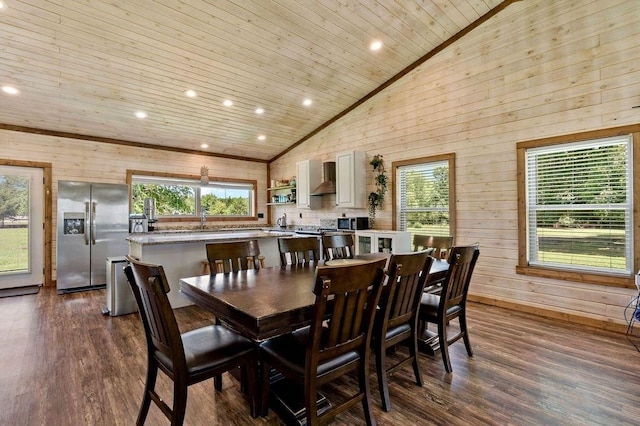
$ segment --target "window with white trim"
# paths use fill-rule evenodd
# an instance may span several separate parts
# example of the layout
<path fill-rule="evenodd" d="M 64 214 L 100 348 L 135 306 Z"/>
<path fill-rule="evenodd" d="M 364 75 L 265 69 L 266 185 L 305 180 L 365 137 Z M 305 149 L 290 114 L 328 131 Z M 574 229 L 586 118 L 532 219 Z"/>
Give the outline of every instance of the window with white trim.
<path fill-rule="evenodd" d="M 633 270 L 632 135 L 620 136 L 529 148 L 525 152 L 526 229 L 527 260 L 529 265 L 570 271 L 628 275 Z"/>
<path fill-rule="evenodd" d="M 225 181 L 212 179 L 208 184 L 203 185 L 199 179 L 191 178 L 133 175 L 131 180 L 132 188 L 131 212 L 142 214 L 144 209 L 144 198 L 155 198 L 156 215 L 161 219 L 200 216 L 204 210 L 207 217 L 248 219 L 254 217 L 255 201 L 255 182 L 249 181 Z"/>
<path fill-rule="evenodd" d="M 452 187 L 453 155 L 447 155 L 438 157 L 419 159 L 394 163 L 395 191 L 396 229 L 410 232 L 414 234 L 424 234 L 436 236 L 448 236 L 453 235 L 453 228 L 451 207 L 450 203 Z"/>

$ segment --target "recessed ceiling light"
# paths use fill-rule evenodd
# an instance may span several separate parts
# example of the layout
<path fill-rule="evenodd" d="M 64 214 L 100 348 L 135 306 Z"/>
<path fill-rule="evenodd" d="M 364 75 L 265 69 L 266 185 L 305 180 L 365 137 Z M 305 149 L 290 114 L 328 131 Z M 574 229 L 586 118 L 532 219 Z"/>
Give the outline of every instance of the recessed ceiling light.
<path fill-rule="evenodd" d="M 208 144 L 203 144 L 205 143 L 201 144 L 200 146 L 202 149 L 206 149 L 210 147 L 209 146 Z"/>
<path fill-rule="evenodd" d="M 259 107 L 255 109 L 255 113 L 259 115 L 263 114 L 266 111 L 263 108 Z"/>
<path fill-rule="evenodd" d="M 383 45 L 382 41 L 378 40 L 373 40 L 375 41 L 372 41 L 369 47 L 370 47 L 370 50 L 375 51 L 379 50 L 382 46 Z"/>
<path fill-rule="evenodd" d="M 13 86 L 5 85 L 6 86 L 2 86 L 2 91 L 7 94 L 11 95 L 15 95 L 19 94 L 19 90 Z"/>
<path fill-rule="evenodd" d="M 257 139 L 261 141 L 264 141 L 266 138 L 266 136 L 264 135 L 258 135 Z"/>
<path fill-rule="evenodd" d="M 229 107 L 233 106 L 233 101 L 228 99 L 226 100 L 224 100 L 223 103 L 224 106 Z"/>
<path fill-rule="evenodd" d="M 6 7 L 6 4 L 2 1 L 0 1 L 0 9 L 2 9 Z"/>
<path fill-rule="evenodd" d="M 136 117 L 140 119 L 142 119 L 147 118 L 148 114 L 146 112 L 142 111 L 136 111 L 135 114 Z"/>
<path fill-rule="evenodd" d="M 313 103 L 311 99 L 307 98 L 303 100 L 303 105 L 305 106 L 309 106 Z"/>
<path fill-rule="evenodd" d="M 184 92 L 187 97 L 193 98 L 197 97 L 197 92 L 195 90 L 189 89 Z"/>

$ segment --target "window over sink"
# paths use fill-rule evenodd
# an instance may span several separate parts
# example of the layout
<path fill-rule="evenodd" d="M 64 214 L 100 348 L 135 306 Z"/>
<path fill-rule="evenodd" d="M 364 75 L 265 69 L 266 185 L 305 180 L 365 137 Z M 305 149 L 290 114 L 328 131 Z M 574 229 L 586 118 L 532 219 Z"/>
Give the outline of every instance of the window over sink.
<path fill-rule="evenodd" d="M 135 214 L 144 214 L 144 198 L 155 198 L 156 215 L 160 221 L 175 221 L 198 220 L 202 217 L 212 218 L 216 220 L 251 220 L 256 219 L 256 181 L 210 177 L 208 184 L 202 184 L 200 176 L 190 175 L 182 175 L 137 171 L 127 171 L 127 180 L 131 188 L 131 212 Z"/>

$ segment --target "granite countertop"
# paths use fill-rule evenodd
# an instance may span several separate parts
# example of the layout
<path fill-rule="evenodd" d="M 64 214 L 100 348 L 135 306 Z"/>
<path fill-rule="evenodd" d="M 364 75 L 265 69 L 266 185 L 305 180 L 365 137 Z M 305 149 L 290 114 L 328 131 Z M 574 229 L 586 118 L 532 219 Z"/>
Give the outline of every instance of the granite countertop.
<path fill-rule="evenodd" d="M 267 228 L 265 229 L 255 229 L 251 230 L 243 229 L 234 230 L 204 231 L 154 233 L 134 234 L 129 235 L 126 240 L 132 243 L 143 245 L 172 244 L 183 243 L 218 242 L 266 238 L 275 238 L 283 236 L 298 236 L 292 231 L 285 231 L 278 229 Z"/>

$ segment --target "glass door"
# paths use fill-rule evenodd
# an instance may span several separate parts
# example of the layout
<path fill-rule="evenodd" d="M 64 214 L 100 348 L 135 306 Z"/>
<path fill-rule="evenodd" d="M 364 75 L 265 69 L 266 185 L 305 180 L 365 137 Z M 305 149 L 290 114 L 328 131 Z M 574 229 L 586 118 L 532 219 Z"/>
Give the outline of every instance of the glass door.
<path fill-rule="evenodd" d="M 362 234 L 356 233 L 356 255 L 361 254 L 367 254 L 372 252 L 373 236 L 369 234 Z"/>
<path fill-rule="evenodd" d="M 34 168 L 10 166 L 0 166 L 0 288 L 8 288 L 35 285 L 42 285 L 44 280 L 44 257 L 43 204 L 44 196 L 43 171 L 39 168 Z"/>

